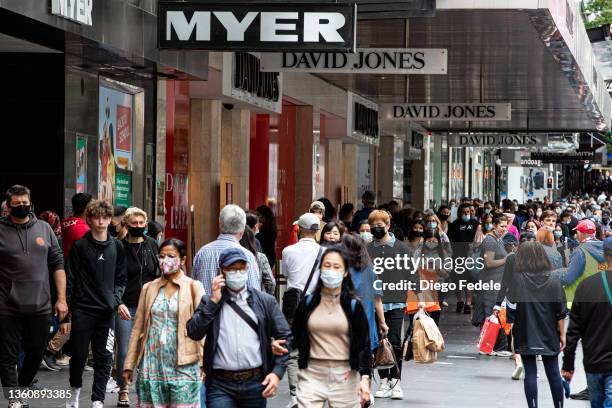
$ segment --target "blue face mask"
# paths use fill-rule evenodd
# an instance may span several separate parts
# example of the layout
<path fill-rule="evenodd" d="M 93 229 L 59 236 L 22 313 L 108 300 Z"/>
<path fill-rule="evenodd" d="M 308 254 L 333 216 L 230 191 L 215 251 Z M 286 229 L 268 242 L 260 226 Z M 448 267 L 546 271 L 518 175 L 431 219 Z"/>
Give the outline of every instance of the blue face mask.
<path fill-rule="evenodd" d="M 430 222 L 427 224 L 427 228 L 432 229 L 436 229 L 437 227 L 437 222 Z"/>
<path fill-rule="evenodd" d="M 325 269 L 320 271 L 320 277 L 322 281 L 324 286 L 328 288 L 333 289 L 340 287 L 344 278 L 343 274 L 329 269 Z"/>
<path fill-rule="evenodd" d="M 484 214 L 488 214 L 487 215 L 491 213 L 491 208 L 484 208 Z"/>
<path fill-rule="evenodd" d="M 229 289 L 235 290 L 239 290 L 243 289 L 246 285 L 248 278 L 248 273 L 245 271 L 233 271 L 229 272 L 225 272 L 225 280 L 227 285 Z"/>
<path fill-rule="evenodd" d="M 469 222 L 471 218 L 471 216 L 469 215 L 463 215 L 462 217 L 462 221 L 465 222 Z"/>
<path fill-rule="evenodd" d="M 562 231 L 554 231 L 553 233 L 555 238 L 559 238 L 562 237 L 563 234 Z"/>
<path fill-rule="evenodd" d="M 491 231 L 493 228 L 493 224 L 488 223 L 484 225 L 485 232 L 486 231 Z"/>

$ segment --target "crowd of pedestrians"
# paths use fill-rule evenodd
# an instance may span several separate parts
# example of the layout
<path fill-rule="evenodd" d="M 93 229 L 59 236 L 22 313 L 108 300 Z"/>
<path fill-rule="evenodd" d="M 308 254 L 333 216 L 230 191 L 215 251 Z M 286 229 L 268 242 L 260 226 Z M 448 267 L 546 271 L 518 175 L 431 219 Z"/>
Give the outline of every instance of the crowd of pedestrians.
<path fill-rule="evenodd" d="M 116 207 L 82 192 L 72 197 L 73 216 L 62 220 L 50 210 L 34 215 L 30 190 L 17 184 L 7 191 L 0 226 L 0 379 L 10 408 L 28 407 L 27 395 L 16 391 L 34 388 L 39 369 L 58 371 L 68 366 L 70 391 L 65 407 L 78 408 L 85 370 L 93 370 L 92 407 L 103 407 L 110 391 L 116 393 L 118 407 L 265 407 L 268 399 L 276 396 L 286 371 L 290 398 L 288 407 L 364 407 L 380 399 L 403 399 L 402 362 L 412 359 L 412 334 L 420 315 L 428 314 L 438 326 L 449 307 L 447 291 L 421 286 L 422 281 L 454 285 L 455 313 L 469 315 L 471 323 L 484 331 L 490 318 L 497 317 L 504 328 L 484 358 L 511 357 L 514 363 L 511 379 L 523 379 L 527 406 L 538 407 L 537 361 L 542 360 L 555 407 L 563 406 L 565 389 L 574 377 L 577 344 L 582 340 L 587 388 L 571 397 L 590 400 L 593 408 L 612 407 L 612 271 L 608 271 L 612 256 L 611 206 L 607 189 L 588 195 L 571 195 L 562 200 L 501 201 L 500 205 L 466 197 L 432 209 L 401 208 L 396 201 L 377 205 L 374 192 L 364 192 L 360 210 L 348 202 L 337 209 L 325 197 L 312 202 L 291 226 L 278 226 L 273 210 L 264 205 L 250 212 L 230 203 L 219 212 L 219 236 L 190 255 L 183 241 L 163 235 L 163 228 L 138 207 Z M 386 282 L 406 281 L 409 288 L 393 296 L 381 288 L 381 279 Z M 385 260 L 408 258 L 423 260 L 412 272 Z M 378 365 L 375 358 L 386 343 L 395 365 Z M 288 245 L 279 249 L 277 239 L 281 228 L 288 231 Z M 472 291 L 465 282 L 492 282 L 488 287 Z M 468 259 L 483 261 L 467 269 L 458 267 Z M 375 266 L 385 264 L 382 278 Z M 281 274 L 287 286 L 277 287 Z"/>

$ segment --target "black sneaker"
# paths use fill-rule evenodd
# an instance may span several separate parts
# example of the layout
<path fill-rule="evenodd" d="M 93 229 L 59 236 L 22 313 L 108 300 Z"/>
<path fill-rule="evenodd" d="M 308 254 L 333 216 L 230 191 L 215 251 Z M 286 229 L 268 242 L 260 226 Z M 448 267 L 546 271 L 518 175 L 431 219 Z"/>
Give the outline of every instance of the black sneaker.
<path fill-rule="evenodd" d="M 456 313 L 462 313 L 464 309 L 464 302 L 460 301 L 461 302 L 457 302 L 456 309 Z"/>
<path fill-rule="evenodd" d="M 41 363 L 41 366 L 46 369 L 50 371 L 57 371 L 61 370 L 61 367 L 56 364 L 55 361 L 54 355 L 46 352 L 43 356 L 43 359 Z"/>
<path fill-rule="evenodd" d="M 569 398 L 573 400 L 583 400 L 588 401 L 589 399 L 589 392 L 588 388 L 577 393 L 571 394 Z"/>

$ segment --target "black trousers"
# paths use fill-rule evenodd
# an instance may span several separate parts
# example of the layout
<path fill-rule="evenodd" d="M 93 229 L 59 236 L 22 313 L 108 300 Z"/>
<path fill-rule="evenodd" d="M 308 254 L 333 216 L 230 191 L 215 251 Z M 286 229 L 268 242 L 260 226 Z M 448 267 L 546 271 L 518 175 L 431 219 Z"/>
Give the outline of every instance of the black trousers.
<path fill-rule="evenodd" d="M 51 324 L 51 314 L 41 315 L 0 316 L 0 377 L 5 397 L 9 400 L 9 389 L 17 387 L 29 387 L 37 374 L 46 348 L 48 336 Z M 16 368 L 19 355 L 23 349 L 24 359 L 21 369 L 18 374 Z"/>
<path fill-rule="evenodd" d="M 70 360 L 70 374 L 69 381 L 71 387 L 82 388 L 82 377 L 88 355 L 90 342 L 91 343 L 94 365 L 94 378 L 92 388 L 92 395 L 91 400 L 104 402 L 106 390 L 106 386 L 110 376 L 112 361 L 112 353 L 113 341 L 109 341 L 109 335 L 115 337 L 112 330 L 114 318 L 114 314 L 104 315 L 93 315 L 76 309 L 72 314 L 71 340 L 72 344 L 72 356 Z M 107 349 L 107 341 L 109 346 Z"/>
<path fill-rule="evenodd" d="M 395 368 L 379 370 L 379 375 L 381 379 L 401 379 L 402 359 L 402 329 L 404 317 L 404 309 L 395 309 L 384 313 L 385 317 L 385 321 L 389 329 L 387 337 L 393 348 L 398 365 L 398 369 Z"/>

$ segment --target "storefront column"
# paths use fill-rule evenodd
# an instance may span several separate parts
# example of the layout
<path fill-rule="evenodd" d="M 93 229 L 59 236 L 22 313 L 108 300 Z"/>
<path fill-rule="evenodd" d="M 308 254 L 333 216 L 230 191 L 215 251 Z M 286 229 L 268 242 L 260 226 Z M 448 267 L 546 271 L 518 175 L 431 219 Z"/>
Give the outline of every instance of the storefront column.
<path fill-rule="evenodd" d="M 425 209 L 425 187 L 426 172 L 425 165 L 426 159 L 425 148 L 421 155 L 421 160 L 415 160 L 411 161 L 412 167 L 412 176 L 411 207 L 420 210 Z"/>
<path fill-rule="evenodd" d="M 358 199 L 358 169 L 359 145 L 355 144 L 344 144 L 342 161 L 343 163 L 343 183 L 346 188 L 347 195 L 345 198 L 345 202 L 350 202 L 357 205 Z"/>
<path fill-rule="evenodd" d="M 393 199 L 394 162 L 394 148 L 395 138 L 392 136 L 381 136 L 378 150 L 377 165 L 377 177 L 378 183 L 377 204 L 388 202 Z"/>
<path fill-rule="evenodd" d="M 296 115 L 295 140 L 295 210 L 298 213 L 293 215 L 296 217 L 307 211 L 314 197 L 314 177 L 313 170 L 314 166 L 313 149 L 314 140 L 313 127 L 313 106 L 295 106 Z"/>
<path fill-rule="evenodd" d="M 208 100 L 192 99 L 190 109 L 190 157 L 189 180 L 189 203 L 195 204 L 195 214 L 196 224 L 195 231 L 191 231 L 191 223 L 189 227 L 189 236 L 194 236 L 196 251 L 202 246 L 216 238 L 218 231 L 218 219 L 220 208 L 220 187 L 222 162 L 221 158 L 222 134 L 221 128 L 222 106 L 221 102 L 216 100 Z"/>
<path fill-rule="evenodd" d="M 230 110 L 222 108 L 222 132 L 221 155 L 221 186 L 220 206 L 222 207 L 228 204 L 235 204 L 247 209 L 248 203 L 249 162 L 250 134 L 250 111 L 246 109 L 235 109 Z"/>
<path fill-rule="evenodd" d="M 341 139 L 328 139 L 327 144 L 327 149 L 325 159 L 325 196 L 330 199 L 333 203 L 338 204 L 341 199 L 341 191 L 344 182 L 343 177 L 343 162 L 345 159 L 343 156 L 343 144 Z"/>

